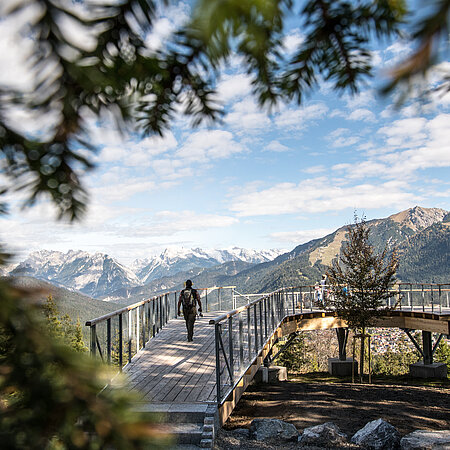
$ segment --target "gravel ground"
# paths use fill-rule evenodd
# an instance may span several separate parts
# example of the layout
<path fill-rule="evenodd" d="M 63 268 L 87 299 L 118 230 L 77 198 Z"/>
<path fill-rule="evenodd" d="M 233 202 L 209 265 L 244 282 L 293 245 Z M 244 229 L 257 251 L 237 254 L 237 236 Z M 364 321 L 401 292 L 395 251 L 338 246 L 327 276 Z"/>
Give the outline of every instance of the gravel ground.
<path fill-rule="evenodd" d="M 402 386 L 392 385 L 366 385 L 343 383 L 309 383 L 288 381 L 274 384 L 253 385 L 248 388 L 233 413 L 217 436 L 215 449 L 271 449 L 275 448 L 286 449 L 299 448 L 296 443 L 282 445 L 274 442 L 263 442 L 244 439 L 232 431 L 238 428 L 249 428 L 251 421 L 255 418 L 276 418 L 293 424 L 301 432 L 305 428 L 327 422 L 333 422 L 350 437 L 369 422 L 381 418 L 394 425 L 403 436 L 417 429 L 434 430 L 450 429 L 450 389 L 445 387 Z M 347 446 L 334 448 L 359 448 L 350 444 Z"/>

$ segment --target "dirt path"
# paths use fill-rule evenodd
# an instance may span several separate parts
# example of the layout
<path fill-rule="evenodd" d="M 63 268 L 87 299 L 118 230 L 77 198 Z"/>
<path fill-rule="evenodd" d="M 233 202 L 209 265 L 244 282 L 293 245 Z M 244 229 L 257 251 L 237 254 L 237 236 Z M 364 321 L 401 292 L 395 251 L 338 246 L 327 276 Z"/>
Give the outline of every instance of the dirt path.
<path fill-rule="evenodd" d="M 344 432 L 351 436 L 368 422 L 379 418 L 383 418 L 397 428 L 402 436 L 418 429 L 438 430 L 450 429 L 450 388 L 383 385 L 364 385 L 341 383 L 308 383 L 291 381 L 282 383 L 250 386 L 240 401 L 237 407 L 224 426 L 225 431 L 243 427 L 248 428 L 253 418 L 277 418 L 294 424 L 300 432 L 305 428 L 330 421 L 335 423 Z"/>

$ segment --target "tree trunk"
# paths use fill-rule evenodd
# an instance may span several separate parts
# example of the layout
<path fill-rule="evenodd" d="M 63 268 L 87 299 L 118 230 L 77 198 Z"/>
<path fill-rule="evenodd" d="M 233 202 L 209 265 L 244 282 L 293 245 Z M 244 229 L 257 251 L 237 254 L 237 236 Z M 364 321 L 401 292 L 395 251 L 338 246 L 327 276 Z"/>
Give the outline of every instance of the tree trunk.
<path fill-rule="evenodd" d="M 365 338 L 365 328 L 362 328 L 361 338 L 360 355 L 360 371 L 359 369 L 360 377 L 360 383 L 364 382 L 363 381 L 364 367 L 364 358 Z"/>

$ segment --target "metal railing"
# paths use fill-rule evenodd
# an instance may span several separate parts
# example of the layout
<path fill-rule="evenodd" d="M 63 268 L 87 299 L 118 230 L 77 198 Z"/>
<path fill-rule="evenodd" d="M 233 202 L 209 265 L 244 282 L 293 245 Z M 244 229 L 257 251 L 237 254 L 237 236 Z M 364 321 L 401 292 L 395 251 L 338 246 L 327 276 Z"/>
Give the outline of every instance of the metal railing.
<path fill-rule="evenodd" d="M 437 313 L 450 312 L 450 284 L 432 284 L 400 283 L 397 287 L 399 298 L 399 309 L 404 310 L 419 311 Z"/>
<path fill-rule="evenodd" d="M 234 286 L 216 287 L 197 289 L 202 297 L 203 311 L 231 311 L 211 321 L 215 326 L 217 397 L 220 404 L 252 363 L 285 316 L 310 311 L 323 311 L 323 303 L 334 294 L 330 286 L 308 285 L 304 286 L 284 288 L 269 294 L 257 294 L 258 298 L 252 301 L 253 294 L 241 294 L 236 291 Z M 90 349 L 92 355 L 101 357 L 105 362 L 118 366 L 120 370 L 166 325 L 169 320 L 176 317 L 179 291 L 171 291 L 134 304 L 86 322 L 86 326 L 90 327 Z M 443 313 L 450 312 L 450 284 L 423 284 L 401 283 L 391 290 L 392 295 L 386 305 L 403 310 Z"/>
<path fill-rule="evenodd" d="M 261 294 L 256 300 L 250 301 L 252 295 L 236 294 L 240 297 L 245 299 L 248 303 L 214 319 L 210 320 L 210 324 L 215 326 L 216 377 L 217 389 L 216 398 L 219 405 L 223 404 L 227 397 L 240 382 L 245 373 L 254 363 L 273 334 L 286 316 L 305 312 L 324 311 L 324 303 L 333 296 L 332 286 L 308 285 L 306 286 L 283 288 L 269 294 Z M 450 292 L 450 284 L 420 284 L 402 283 L 391 289 L 391 295 L 386 302 L 386 306 L 402 310 L 423 311 L 439 313 L 446 312 L 450 314 L 449 296 Z"/>
<path fill-rule="evenodd" d="M 87 321 L 85 325 L 90 328 L 90 351 L 92 356 L 98 356 L 106 363 L 115 365 L 121 370 L 128 363 L 137 352 L 145 347 L 150 339 L 156 335 L 170 320 L 176 318 L 178 300 L 180 291 L 171 291 L 125 307 L 94 319 Z M 214 287 L 207 288 L 198 288 L 204 312 L 229 310 L 233 308 L 234 286 Z"/>
<path fill-rule="evenodd" d="M 253 363 L 268 340 L 286 315 L 296 313 L 296 301 L 291 292 L 282 289 L 264 296 L 245 305 L 211 320 L 210 324 L 215 326 L 216 377 L 216 398 L 219 405 L 223 403 L 229 394 L 235 387 L 248 369 Z"/>

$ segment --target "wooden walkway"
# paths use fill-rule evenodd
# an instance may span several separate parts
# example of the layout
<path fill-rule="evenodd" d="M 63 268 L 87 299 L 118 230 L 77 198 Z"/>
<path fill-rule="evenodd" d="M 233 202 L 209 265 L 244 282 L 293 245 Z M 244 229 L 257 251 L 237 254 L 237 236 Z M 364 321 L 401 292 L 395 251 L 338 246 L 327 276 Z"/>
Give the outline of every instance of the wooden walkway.
<path fill-rule="evenodd" d="M 209 319 L 216 317 L 222 312 L 215 312 L 211 313 L 205 313 L 203 318 L 197 318 L 194 329 L 194 341 L 188 343 L 184 318 L 173 319 L 153 338 L 148 342 L 146 347 L 140 351 L 124 369 L 130 388 L 138 393 L 142 403 L 207 403 L 216 402 L 215 353 L 214 326 L 208 324 Z"/>

